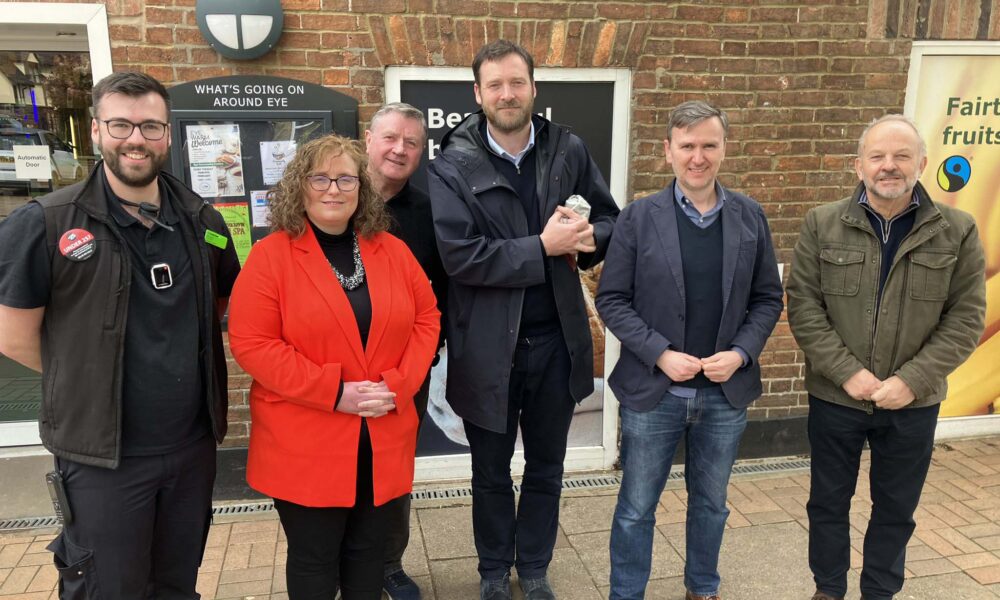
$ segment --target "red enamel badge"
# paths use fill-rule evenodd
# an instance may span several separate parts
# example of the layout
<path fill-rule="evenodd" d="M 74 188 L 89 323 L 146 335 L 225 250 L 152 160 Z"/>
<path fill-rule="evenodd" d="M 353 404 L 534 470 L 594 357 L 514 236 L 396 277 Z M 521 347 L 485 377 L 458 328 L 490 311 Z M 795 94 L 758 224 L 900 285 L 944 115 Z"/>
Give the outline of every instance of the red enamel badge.
<path fill-rule="evenodd" d="M 89 258 L 94 254 L 96 247 L 96 242 L 93 234 L 86 230 L 82 229 L 73 229 L 66 232 L 60 237 L 59 244 L 59 249 L 62 255 L 68 259 L 77 262 L 85 260 Z"/>

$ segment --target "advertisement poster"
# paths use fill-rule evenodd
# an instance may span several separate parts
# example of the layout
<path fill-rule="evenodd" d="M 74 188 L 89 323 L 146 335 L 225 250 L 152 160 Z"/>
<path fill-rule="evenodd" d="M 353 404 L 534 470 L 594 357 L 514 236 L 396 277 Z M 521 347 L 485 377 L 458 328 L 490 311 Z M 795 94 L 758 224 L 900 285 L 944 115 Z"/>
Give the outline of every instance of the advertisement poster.
<path fill-rule="evenodd" d="M 266 227 L 269 225 L 268 221 L 270 212 L 269 207 L 269 190 L 255 190 L 251 192 L 251 205 L 252 223 L 253 227 Z"/>
<path fill-rule="evenodd" d="M 188 158 L 192 187 L 202 198 L 245 196 L 241 156 L 240 129 L 239 124 L 222 124 L 220 125 L 189 125 L 186 130 Z"/>
<path fill-rule="evenodd" d="M 295 141 L 262 141 L 260 144 L 260 150 L 261 164 L 264 184 L 269 186 L 277 184 L 281 178 L 287 165 L 291 160 L 296 150 L 296 145 Z"/>
<path fill-rule="evenodd" d="M 986 255 L 987 301 L 986 329 L 977 349 L 948 379 L 948 395 L 941 407 L 940 417 L 949 417 L 992 414 L 1000 412 L 1000 299 L 1000 206 L 996 193 L 1000 186 L 1000 48 L 951 44 L 953 49 L 944 55 L 939 47 L 914 47 L 907 100 L 907 114 L 913 118 L 927 144 L 927 166 L 921 179 L 933 200 L 962 209 L 975 217 Z"/>
<path fill-rule="evenodd" d="M 237 203 L 217 203 L 213 205 L 222 216 L 229 229 L 241 267 L 245 262 L 250 251 L 252 243 L 248 206 L 242 202 Z"/>

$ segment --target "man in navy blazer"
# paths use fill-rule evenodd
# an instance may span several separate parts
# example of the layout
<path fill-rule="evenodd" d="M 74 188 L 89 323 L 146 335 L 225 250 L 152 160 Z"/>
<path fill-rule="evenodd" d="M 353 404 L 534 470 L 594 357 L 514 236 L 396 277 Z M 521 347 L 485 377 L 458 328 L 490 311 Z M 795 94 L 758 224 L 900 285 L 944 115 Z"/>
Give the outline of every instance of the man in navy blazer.
<path fill-rule="evenodd" d="M 616 223 L 595 303 L 608 329 L 621 341 L 621 356 L 608 381 L 621 404 L 623 478 L 611 530 L 611 600 L 642 599 L 649 576 L 656 509 L 680 438 L 686 441 L 685 470 L 688 495 L 685 581 L 687 600 L 719 599 L 718 557 L 727 515 L 726 494 L 729 477 L 746 423 L 747 406 L 762 393 L 758 358 L 783 309 L 782 288 L 767 220 L 761 207 L 751 198 L 722 187 L 716 178 L 725 154 L 728 119 L 724 112 L 702 101 L 681 103 L 670 115 L 664 149 L 676 177 L 664 190 L 625 207 Z"/>

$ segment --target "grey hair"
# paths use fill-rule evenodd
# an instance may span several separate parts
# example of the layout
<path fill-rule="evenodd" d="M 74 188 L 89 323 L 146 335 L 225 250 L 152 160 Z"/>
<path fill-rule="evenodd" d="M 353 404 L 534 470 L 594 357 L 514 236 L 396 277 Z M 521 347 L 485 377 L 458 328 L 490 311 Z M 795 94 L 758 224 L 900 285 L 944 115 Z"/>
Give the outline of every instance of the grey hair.
<path fill-rule="evenodd" d="M 671 140 L 673 129 L 678 128 L 684 129 L 707 119 L 715 117 L 719 119 L 724 131 L 724 137 L 728 137 L 729 127 L 729 121 L 725 112 L 718 108 L 704 101 L 695 100 L 684 102 L 677 106 L 670 114 L 667 126 L 667 140 Z"/>
<path fill-rule="evenodd" d="M 403 102 L 394 102 L 383 105 L 373 116 L 370 125 L 370 130 L 374 130 L 378 121 L 383 117 L 392 113 L 397 113 L 406 118 L 418 121 L 421 125 L 425 139 L 427 134 L 427 126 L 425 117 L 422 111 L 407 103 Z"/>
<path fill-rule="evenodd" d="M 927 146 L 915 123 L 910 117 L 901 114 L 891 113 L 872 120 L 865 128 L 861 134 L 858 141 L 857 155 L 860 157 L 863 153 L 865 140 L 870 131 L 878 125 L 888 122 L 897 122 L 906 124 L 913 130 L 918 139 L 918 147 L 919 157 L 923 157 L 927 155 Z"/>

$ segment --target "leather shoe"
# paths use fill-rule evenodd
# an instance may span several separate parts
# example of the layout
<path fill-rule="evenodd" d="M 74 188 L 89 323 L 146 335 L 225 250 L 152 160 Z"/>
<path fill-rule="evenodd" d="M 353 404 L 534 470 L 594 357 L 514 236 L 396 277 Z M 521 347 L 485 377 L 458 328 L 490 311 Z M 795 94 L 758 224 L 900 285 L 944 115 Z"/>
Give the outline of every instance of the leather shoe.
<path fill-rule="evenodd" d="M 509 580 L 510 576 L 509 573 L 502 576 L 504 577 L 497 579 L 481 579 L 480 588 L 480 600 L 512 600 Z"/>
<path fill-rule="evenodd" d="M 419 586 L 401 569 L 384 576 L 383 586 L 383 590 L 390 600 L 421 600 L 421 594 Z"/>
<path fill-rule="evenodd" d="M 817 590 L 813 596 L 811 600 L 844 600 L 843 597 L 839 597 L 831 595 L 821 591 Z"/>
<path fill-rule="evenodd" d="M 721 595 L 717 594 L 713 595 L 699 595 L 687 590 L 685 596 L 685 600 L 721 600 Z"/>
<path fill-rule="evenodd" d="M 553 592 L 546 576 L 536 578 L 519 578 L 518 583 L 524 595 L 524 600 L 557 600 Z"/>

